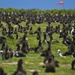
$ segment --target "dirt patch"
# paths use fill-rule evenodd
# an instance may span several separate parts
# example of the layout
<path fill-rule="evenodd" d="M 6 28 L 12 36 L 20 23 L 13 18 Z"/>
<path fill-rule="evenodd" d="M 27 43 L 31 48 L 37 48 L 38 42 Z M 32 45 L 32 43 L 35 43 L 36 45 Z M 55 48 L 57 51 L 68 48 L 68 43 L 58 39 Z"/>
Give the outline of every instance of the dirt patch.
<path fill-rule="evenodd" d="M 13 65 L 17 65 L 18 62 L 13 62 L 9 63 L 1 63 L 4 64 Z M 24 62 L 26 64 L 33 64 L 35 63 Z"/>
<path fill-rule="evenodd" d="M 34 71 L 40 72 L 42 71 L 38 70 L 31 69 L 27 71 L 31 72 L 35 72 Z"/>
<path fill-rule="evenodd" d="M 33 63 L 25 62 L 25 64 L 35 64 Z"/>
<path fill-rule="evenodd" d="M 40 65 L 44 65 L 44 63 L 42 62 L 40 63 L 38 64 Z"/>
<path fill-rule="evenodd" d="M 70 67 L 72 65 L 68 64 L 63 64 L 60 66 L 64 67 L 69 66 Z"/>
<path fill-rule="evenodd" d="M 18 64 L 16 63 L 18 62 L 13 62 L 11 63 L 1 63 L 3 64 L 14 65 Z"/>

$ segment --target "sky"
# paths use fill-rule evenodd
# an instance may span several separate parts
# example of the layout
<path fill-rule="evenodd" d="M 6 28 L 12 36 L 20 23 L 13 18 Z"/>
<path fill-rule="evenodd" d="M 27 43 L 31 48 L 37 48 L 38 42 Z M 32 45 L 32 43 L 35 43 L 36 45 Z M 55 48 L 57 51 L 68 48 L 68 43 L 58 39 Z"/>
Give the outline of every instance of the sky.
<path fill-rule="evenodd" d="M 26 9 L 37 9 L 46 10 L 59 9 L 75 9 L 75 0 L 0 0 L 0 8 L 12 8 L 23 9 L 21 8 Z M 61 1 L 64 1 L 64 5 L 58 5 L 57 7 L 57 3 Z"/>

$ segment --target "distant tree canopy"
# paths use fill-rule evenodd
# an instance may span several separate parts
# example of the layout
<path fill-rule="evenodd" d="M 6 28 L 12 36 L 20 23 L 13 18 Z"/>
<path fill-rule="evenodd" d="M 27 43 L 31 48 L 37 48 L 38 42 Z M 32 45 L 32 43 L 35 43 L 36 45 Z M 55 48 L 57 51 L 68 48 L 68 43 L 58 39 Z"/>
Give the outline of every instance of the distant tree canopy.
<path fill-rule="evenodd" d="M 48 13 L 52 15 L 55 14 L 71 14 L 69 15 L 74 14 L 75 14 L 75 8 L 74 10 L 70 9 L 66 10 L 66 9 L 57 10 L 57 9 L 48 10 L 44 10 L 32 9 L 27 10 L 23 9 L 15 9 L 11 8 L 3 9 L 5 8 L 0 8 L 0 12 L 5 12 L 12 13 L 10 12 L 21 13 L 31 13 L 35 14 L 35 13 L 39 14 L 43 14 Z"/>

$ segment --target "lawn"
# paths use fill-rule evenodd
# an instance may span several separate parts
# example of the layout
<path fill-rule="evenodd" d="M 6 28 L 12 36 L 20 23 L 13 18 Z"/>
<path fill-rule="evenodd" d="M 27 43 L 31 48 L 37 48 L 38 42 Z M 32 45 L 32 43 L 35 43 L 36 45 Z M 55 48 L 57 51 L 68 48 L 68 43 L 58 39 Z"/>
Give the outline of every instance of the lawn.
<path fill-rule="evenodd" d="M 31 70 L 37 70 L 39 73 L 39 75 L 75 75 L 75 71 L 71 70 L 71 63 L 74 58 L 70 56 L 64 57 L 66 58 L 62 57 L 59 57 L 57 53 L 57 50 L 60 49 L 62 53 L 63 52 L 67 51 L 67 46 L 63 45 L 62 42 L 62 38 L 59 38 L 59 34 L 54 33 L 53 36 L 53 38 L 58 40 L 60 42 L 58 43 L 52 42 L 51 48 L 52 46 L 52 51 L 55 57 L 55 59 L 59 61 L 59 66 L 61 67 L 57 68 L 56 69 L 56 73 L 45 73 L 45 68 L 43 68 L 43 64 L 42 63 L 44 59 L 44 57 L 39 56 L 41 55 L 41 51 L 40 53 L 35 53 L 34 51 L 30 51 L 27 55 L 26 53 L 26 57 L 22 57 L 21 59 L 23 59 L 24 65 L 23 63 L 23 68 L 26 70 L 27 74 L 28 75 L 32 75 Z M 1 66 L 8 75 L 12 75 L 17 68 L 17 62 L 20 58 L 13 57 L 12 59 L 4 60 L 2 60 L 1 56 L 0 59 L 0 68 Z M 36 47 L 38 42 L 36 39 L 36 35 L 34 34 L 32 35 L 28 34 L 28 44 L 32 47 Z M 6 42 L 10 48 L 13 48 L 11 49 L 16 50 L 16 45 L 18 42 L 19 41 L 15 39 L 17 38 L 12 39 L 8 38 L 5 36 L 7 38 Z M 34 31 L 39 27 L 41 27 L 42 31 L 42 36 L 41 34 L 43 40 L 43 33 L 45 30 L 48 24 L 47 23 L 43 23 L 41 24 L 36 24 L 34 25 L 30 24 L 30 27 L 33 27 L 33 31 Z M 55 26 L 61 24 L 59 23 L 51 23 L 51 24 L 54 28 Z M 20 38 L 22 38 L 24 34 L 19 32 L 18 33 Z M 2 22 L 3 26 L 7 28 L 6 23 Z M 25 24 L 27 23 L 23 22 L 19 25 L 25 26 Z M 43 44 L 44 48 L 44 51 L 47 47 L 47 45 L 45 44 Z M 2 30 L 0 27 L 0 35 L 2 35 Z M 18 25 L 13 25 L 11 22 L 12 26 L 18 27 L 16 26 Z M 14 33 L 13 36 L 15 37 Z M 48 39 L 50 38 L 48 37 L 47 37 Z M 1 44 L 0 46 L 1 48 Z M 62 25 L 61 26 L 62 28 Z"/>

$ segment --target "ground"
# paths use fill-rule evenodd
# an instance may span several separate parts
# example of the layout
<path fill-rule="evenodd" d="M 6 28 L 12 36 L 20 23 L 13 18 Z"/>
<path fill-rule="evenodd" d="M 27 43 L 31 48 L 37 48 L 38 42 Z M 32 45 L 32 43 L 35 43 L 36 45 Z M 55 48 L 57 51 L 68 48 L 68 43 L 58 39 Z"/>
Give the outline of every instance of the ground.
<path fill-rule="evenodd" d="M 59 35 L 57 34 L 53 34 L 54 39 L 56 39 L 60 42 L 58 43 L 52 43 L 52 47 L 51 45 L 52 49 L 52 51 L 55 57 L 55 59 L 59 61 L 59 66 L 61 67 L 57 68 L 56 69 L 56 73 L 55 74 L 53 73 L 45 73 L 45 68 L 41 67 L 44 65 L 43 62 L 44 57 L 41 57 L 40 54 L 42 53 L 34 53 L 34 51 L 30 51 L 27 55 L 26 53 L 26 57 L 20 59 L 23 59 L 24 65 L 23 63 L 23 68 L 27 71 L 27 75 L 31 75 L 31 73 L 35 70 L 37 70 L 39 73 L 39 75 L 50 75 L 48 74 L 53 75 L 75 75 L 75 71 L 71 70 L 71 63 L 73 59 L 75 59 L 75 58 L 71 57 L 71 56 L 64 57 L 66 58 L 60 57 L 58 56 L 57 51 L 58 49 L 62 50 L 60 51 L 63 52 L 67 51 L 67 46 L 63 45 L 62 42 L 62 38 L 59 39 Z M 12 75 L 15 70 L 16 70 L 17 66 L 15 65 L 17 65 L 17 61 L 21 58 L 12 57 L 14 58 L 7 60 L 2 60 L 0 56 L 0 67 L 2 67 L 8 75 Z M 36 39 L 36 35 L 29 35 L 28 33 L 28 42 L 30 46 L 35 47 L 37 46 L 37 42 L 38 42 Z M 10 47 L 14 50 L 16 50 L 16 46 L 15 46 L 18 41 L 19 40 L 14 39 L 16 38 L 13 39 L 7 38 L 7 41 L 6 42 L 9 46 Z M 47 23 L 43 23 L 41 24 L 36 24 L 34 25 L 30 24 L 31 27 L 32 25 L 34 32 L 36 30 L 39 25 L 42 29 L 42 31 L 43 33 L 47 25 Z M 51 25 L 55 26 L 54 27 L 59 24 L 61 23 L 52 23 Z M 20 38 L 21 37 L 23 36 L 23 33 L 18 33 Z M 44 48 L 44 51 L 46 49 L 47 45 L 45 44 L 43 44 Z M 25 26 L 25 22 L 22 22 L 21 25 Z M 6 27 L 6 23 L 2 22 L 5 27 Z M 12 23 L 12 26 L 17 27 L 17 25 L 13 25 Z M 1 32 L 1 27 L 0 30 L 0 35 L 2 35 Z M 15 36 L 14 34 L 13 36 Z M 42 38 L 43 40 L 43 37 Z"/>

